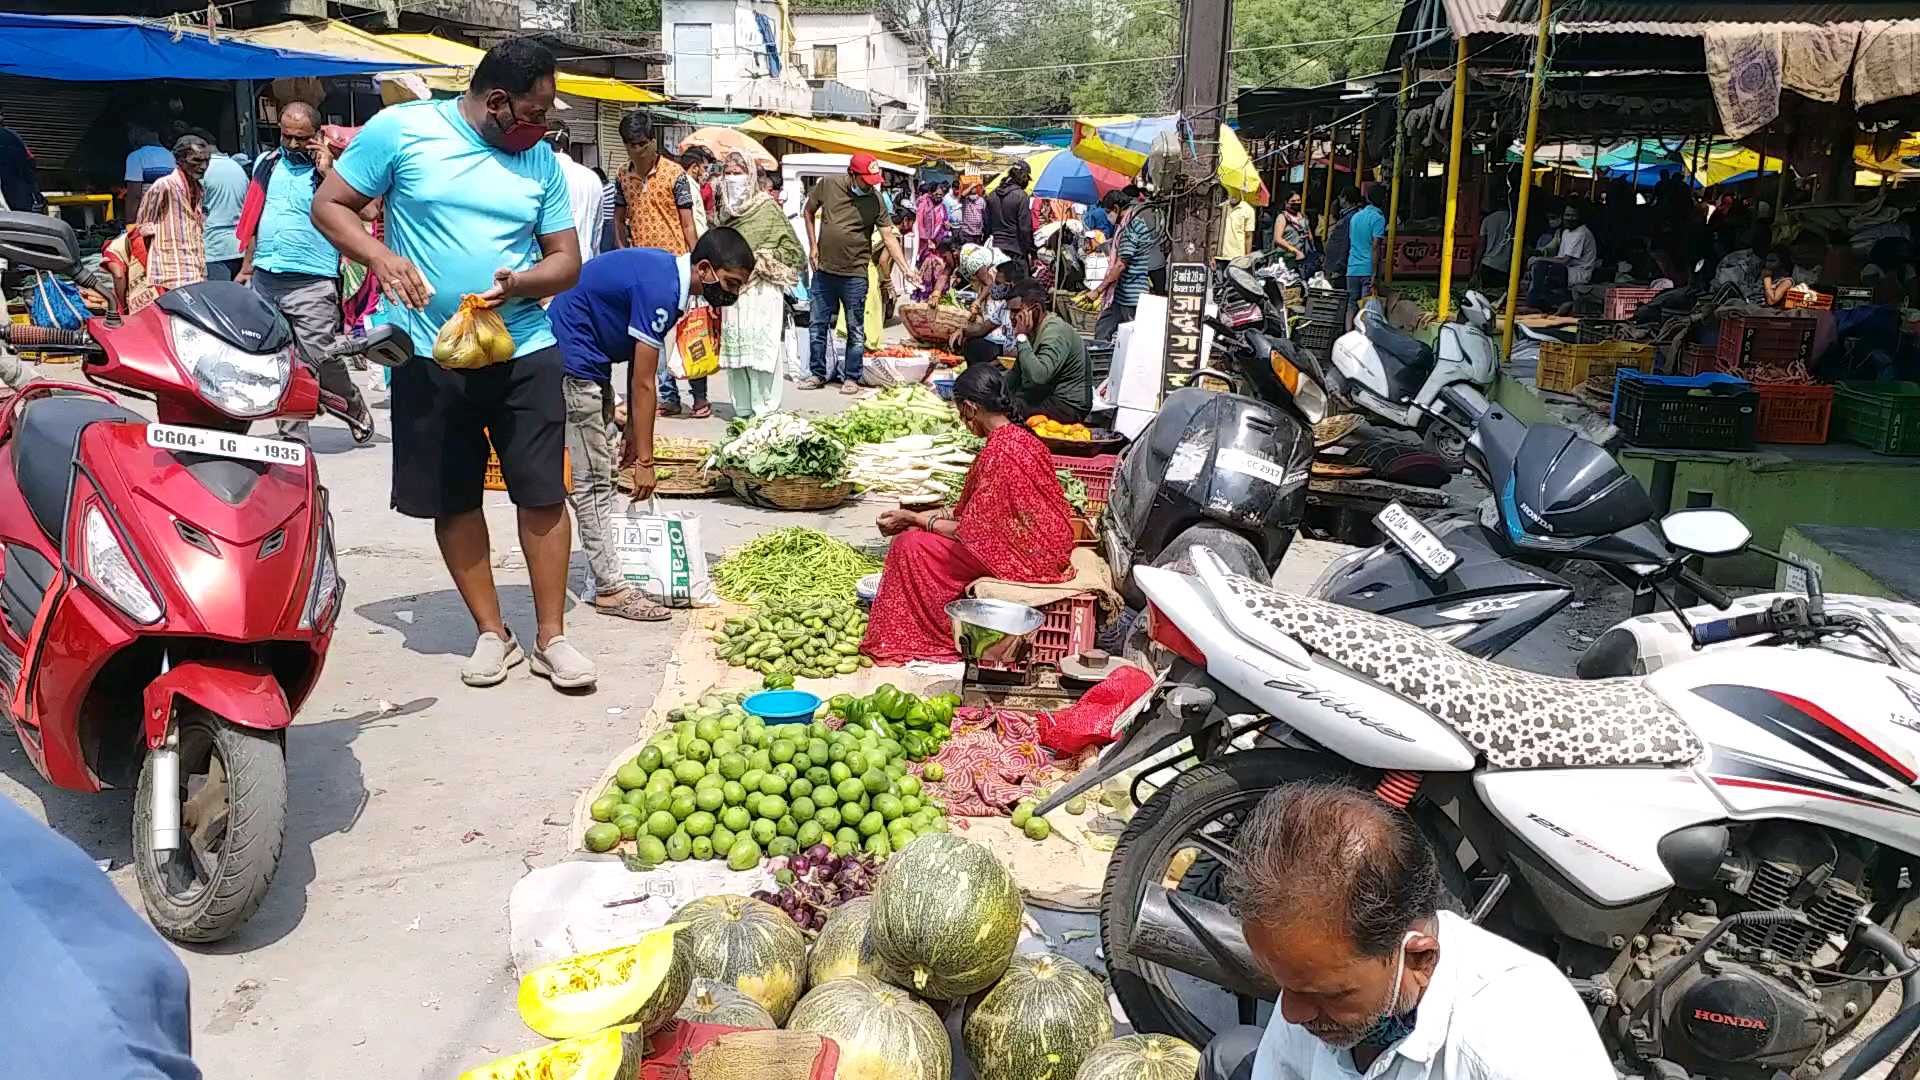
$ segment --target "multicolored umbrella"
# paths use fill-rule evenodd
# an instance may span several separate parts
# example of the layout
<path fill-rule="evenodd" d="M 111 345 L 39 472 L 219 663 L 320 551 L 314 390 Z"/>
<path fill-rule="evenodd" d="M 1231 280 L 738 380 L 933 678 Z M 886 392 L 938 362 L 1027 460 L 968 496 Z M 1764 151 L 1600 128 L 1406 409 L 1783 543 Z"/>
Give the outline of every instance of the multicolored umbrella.
<path fill-rule="evenodd" d="M 682 139 L 678 152 L 683 153 L 689 146 L 700 146 L 713 154 L 716 160 L 723 161 L 729 152 L 742 152 L 762 170 L 778 169 L 778 160 L 758 141 L 736 129 L 727 127 L 709 126 L 694 130 Z"/>
<path fill-rule="evenodd" d="M 1029 192 L 1034 196 L 1060 199 L 1087 205 L 1095 204 L 1106 193 L 1126 186 L 1130 181 L 1127 175 L 1090 163 L 1065 150 L 1048 150 L 1025 159 L 1034 174 Z"/>
<path fill-rule="evenodd" d="M 1097 166 L 1102 166 L 1132 178 L 1139 173 L 1158 140 L 1167 135 L 1184 140 L 1179 113 L 1164 116 L 1143 118 L 1132 116 L 1082 118 L 1075 121 L 1072 149 L 1075 155 Z M 1230 127 L 1222 125 L 1219 130 L 1219 162 L 1217 174 L 1222 184 L 1232 193 L 1261 206 L 1269 199 L 1258 171 L 1244 146 Z"/>

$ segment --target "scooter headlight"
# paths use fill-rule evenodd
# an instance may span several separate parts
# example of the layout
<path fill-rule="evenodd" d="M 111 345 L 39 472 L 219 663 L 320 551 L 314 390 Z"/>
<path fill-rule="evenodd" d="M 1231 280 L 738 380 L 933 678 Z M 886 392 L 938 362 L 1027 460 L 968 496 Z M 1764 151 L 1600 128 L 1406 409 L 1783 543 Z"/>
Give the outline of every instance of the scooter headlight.
<path fill-rule="evenodd" d="M 332 536 L 330 514 L 325 514 L 316 539 L 315 566 L 312 583 L 299 625 L 301 629 L 310 629 L 320 622 L 333 606 L 340 584 Z"/>
<path fill-rule="evenodd" d="M 293 359 L 292 346 L 272 353 L 248 353 L 185 320 L 171 319 L 171 332 L 175 353 L 183 368 L 192 375 L 200 394 L 213 406 L 235 418 L 253 418 L 271 414 L 282 400 L 290 381 Z"/>
<path fill-rule="evenodd" d="M 84 514 L 83 534 L 85 553 L 85 571 L 89 581 L 118 608 L 137 623 L 151 624 L 159 620 L 163 612 L 99 507 L 91 504 Z"/>

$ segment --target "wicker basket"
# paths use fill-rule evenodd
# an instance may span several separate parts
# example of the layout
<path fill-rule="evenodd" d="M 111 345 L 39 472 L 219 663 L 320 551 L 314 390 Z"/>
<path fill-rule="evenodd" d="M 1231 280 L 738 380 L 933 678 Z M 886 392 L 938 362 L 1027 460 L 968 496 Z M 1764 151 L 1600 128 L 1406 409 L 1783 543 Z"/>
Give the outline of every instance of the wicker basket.
<path fill-rule="evenodd" d="M 907 303 L 897 308 L 900 319 L 914 338 L 922 343 L 944 347 L 955 333 L 965 328 L 969 320 L 967 309 L 946 305 Z"/>
<path fill-rule="evenodd" d="M 760 479 L 735 470 L 728 473 L 735 494 L 752 505 L 781 510 L 819 510 L 835 508 L 845 502 L 852 495 L 852 484 L 845 482 L 824 486 L 817 480 L 798 478 Z"/>

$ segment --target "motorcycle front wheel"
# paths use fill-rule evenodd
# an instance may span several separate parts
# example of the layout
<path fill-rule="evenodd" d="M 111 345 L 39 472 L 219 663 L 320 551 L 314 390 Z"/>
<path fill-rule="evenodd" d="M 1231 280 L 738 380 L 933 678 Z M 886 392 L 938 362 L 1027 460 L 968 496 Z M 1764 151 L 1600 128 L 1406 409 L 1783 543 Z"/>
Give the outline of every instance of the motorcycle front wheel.
<path fill-rule="evenodd" d="M 1423 436 L 1423 445 L 1425 449 L 1443 460 L 1448 471 L 1452 473 L 1460 473 L 1466 466 L 1467 439 L 1457 431 L 1436 419 L 1430 422 Z"/>
<path fill-rule="evenodd" d="M 275 873 L 284 841 L 287 798 L 285 755 L 280 735 L 238 727 L 198 708 L 184 714 L 179 723 L 180 847 L 162 852 L 153 847 L 151 811 L 154 767 L 151 754 L 143 764 L 135 799 L 132 838 L 137 881 L 151 921 L 160 932 L 177 942 L 209 943 L 229 936 L 259 908 Z"/>

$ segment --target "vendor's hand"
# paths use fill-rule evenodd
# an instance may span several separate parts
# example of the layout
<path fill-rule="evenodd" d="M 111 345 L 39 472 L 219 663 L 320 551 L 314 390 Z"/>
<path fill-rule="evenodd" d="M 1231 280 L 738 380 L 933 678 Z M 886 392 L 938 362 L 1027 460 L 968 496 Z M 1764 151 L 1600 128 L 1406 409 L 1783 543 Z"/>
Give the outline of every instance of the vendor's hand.
<path fill-rule="evenodd" d="M 236 272 L 234 279 L 234 283 L 241 285 L 249 285 L 253 272 L 251 268 L 244 268 Z"/>
<path fill-rule="evenodd" d="M 819 247 L 817 239 L 808 251 L 808 265 L 810 272 L 817 271 L 819 260 Z"/>
<path fill-rule="evenodd" d="M 388 251 L 374 258 L 369 268 L 377 276 L 383 293 L 387 299 L 415 310 L 422 310 L 433 296 L 433 289 L 410 260 Z"/>
<path fill-rule="evenodd" d="M 487 307 L 497 307 L 516 294 L 518 282 L 518 275 L 516 271 L 502 268 L 495 272 L 493 287 L 479 294 L 479 300 Z"/>
<path fill-rule="evenodd" d="M 885 511 L 877 519 L 877 526 L 882 535 L 892 536 L 920 526 L 920 516 L 913 512 L 898 508 Z"/>
<path fill-rule="evenodd" d="M 956 330 L 950 334 L 947 343 L 950 350 L 957 353 L 963 348 L 964 340 L 964 332 L 960 330 Z"/>

